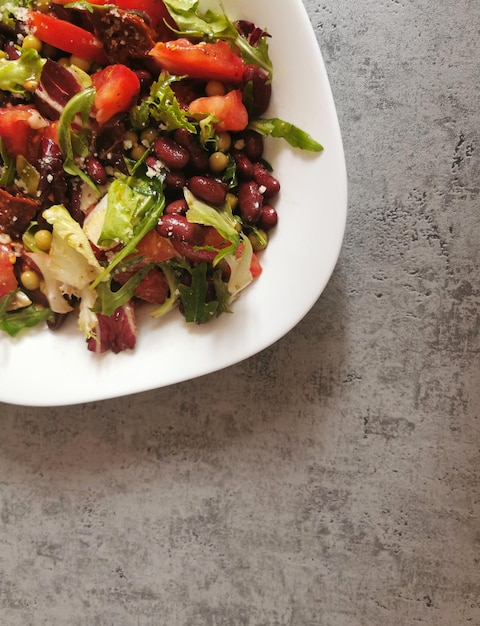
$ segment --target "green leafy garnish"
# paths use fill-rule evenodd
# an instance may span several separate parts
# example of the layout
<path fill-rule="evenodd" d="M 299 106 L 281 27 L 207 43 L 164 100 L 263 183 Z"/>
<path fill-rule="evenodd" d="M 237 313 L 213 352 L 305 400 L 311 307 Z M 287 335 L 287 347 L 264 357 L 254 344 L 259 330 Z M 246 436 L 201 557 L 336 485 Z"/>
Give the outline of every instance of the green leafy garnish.
<path fill-rule="evenodd" d="M 3 141 L 0 136 L 0 156 L 3 162 L 3 166 L 0 177 L 0 185 L 3 187 L 7 187 L 13 184 L 15 178 L 16 170 L 15 165 L 15 161 L 10 157 L 5 148 Z"/>
<path fill-rule="evenodd" d="M 150 271 L 151 267 L 147 265 L 143 269 L 139 270 L 129 278 L 125 284 L 115 291 L 111 290 L 111 277 L 106 281 L 99 284 L 97 288 L 97 293 L 98 297 L 96 305 L 94 308 L 95 312 L 108 316 L 112 316 L 116 309 L 130 300 L 134 295 L 135 289 L 142 281 L 146 274 Z"/>
<path fill-rule="evenodd" d="M 38 85 L 45 61 L 35 49 L 23 49 L 18 59 L 11 60 L 4 58 L 0 58 L 0 89 L 12 93 L 20 95 L 24 95 L 28 92 L 33 92 Z"/>
<path fill-rule="evenodd" d="M 266 137 L 269 136 L 285 139 L 292 147 L 314 152 L 319 152 L 323 151 L 323 146 L 310 136 L 307 132 L 292 124 L 278 118 L 265 119 L 261 118 L 251 121 L 247 127 Z"/>
<path fill-rule="evenodd" d="M 163 71 L 160 75 L 157 81 L 152 84 L 149 96 L 142 101 L 141 104 L 132 108 L 130 113 L 130 117 L 133 127 L 138 130 L 148 127 L 149 123 L 150 117 L 164 125 L 167 131 L 171 131 L 180 128 L 185 128 L 194 134 L 197 131 L 195 125 L 190 121 L 186 113 L 181 107 L 170 85 L 179 78 L 173 77 L 167 72 Z"/>
<path fill-rule="evenodd" d="M 24 329 L 35 326 L 41 322 L 48 319 L 53 319 L 53 312 L 48 308 L 38 309 L 33 304 L 13 311 L 9 310 L 17 294 L 18 289 L 0 298 L 0 330 L 7 332 L 10 336 L 14 337 Z"/>
<path fill-rule="evenodd" d="M 84 89 L 76 94 L 69 100 L 62 113 L 59 120 L 58 131 L 59 144 L 64 160 L 63 168 L 69 175 L 78 176 L 98 193 L 98 187 L 76 163 L 76 158 L 80 157 L 83 158 L 89 154 L 90 132 L 87 124 L 94 101 L 96 93 L 96 89 L 92 86 Z M 74 128 L 73 123 L 78 114 L 82 123 L 81 128 Z"/>
<path fill-rule="evenodd" d="M 191 275 L 191 285 L 187 286 L 179 283 L 178 288 L 185 312 L 185 318 L 187 322 L 205 323 L 211 320 L 215 314 L 219 304 L 217 300 L 205 302 L 208 289 L 207 272 L 207 263 L 202 263 L 197 266 L 191 267 L 189 271 Z"/>
<path fill-rule="evenodd" d="M 208 10 L 202 14 L 199 10 L 199 0 L 164 0 L 164 4 L 178 27 L 177 33 L 181 33 L 189 37 L 194 37 L 212 41 L 223 40 L 230 42 L 231 46 L 238 48 L 244 61 L 261 67 L 271 75 L 272 71 L 272 64 L 269 57 L 266 36 L 262 36 L 257 46 L 253 46 L 244 38 L 239 33 L 234 24 L 227 16 L 220 2 L 221 13 Z"/>

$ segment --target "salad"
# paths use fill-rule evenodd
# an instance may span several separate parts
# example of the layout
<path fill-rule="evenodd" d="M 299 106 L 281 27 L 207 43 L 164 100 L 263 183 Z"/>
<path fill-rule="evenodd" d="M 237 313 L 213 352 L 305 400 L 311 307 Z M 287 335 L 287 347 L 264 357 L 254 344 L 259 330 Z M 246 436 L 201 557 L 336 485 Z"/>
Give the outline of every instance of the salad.
<path fill-rule="evenodd" d="M 320 153 L 322 146 L 301 129 L 284 120 L 267 116 L 272 91 L 273 67 L 268 52 L 269 32 L 249 21 L 232 21 L 222 9 L 201 11 L 198 0 L 97 0 L 95 4 L 62 0 L 10 0 L 0 10 L 0 329 L 12 336 L 41 323 L 57 330 L 72 313 L 92 352 L 119 351 L 135 347 L 137 331 L 135 311 L 138 306 L 149 306 L 151 316 L 160 318 L 175 309 L 190 323 L 206 323 L 230 309 L 238 294 L 261 274 L 260 256 L 278 219 L 274 201 L 281 187 L 264 155 L 265 137 L 284 139 L 293 147 Z"/>

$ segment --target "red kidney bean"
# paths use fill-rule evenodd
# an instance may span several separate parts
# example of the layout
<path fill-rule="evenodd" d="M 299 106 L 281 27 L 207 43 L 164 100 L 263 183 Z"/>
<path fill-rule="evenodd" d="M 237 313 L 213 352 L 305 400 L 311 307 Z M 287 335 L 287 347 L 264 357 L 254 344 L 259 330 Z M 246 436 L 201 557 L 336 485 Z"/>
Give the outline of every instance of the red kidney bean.
<path fill-rule="evenodd" d="M 135 74 L 136 74 L 138 78 L 140 83 L 140 87 L 142 91 L 146 91 L 149 90 L 151 85 L 153 81 L 153 79 L 151 75 L 148 71 L 144 70 L 135 70 Z"/>
<path fill-rule="evenodd" d="M 231 153 L 234 159 L 236 165 L 237 173 L 238 177 L 244 180 L 248 180 L 253 178 L 253 164 L 249 158 L 242 151 L 237 149 L 233 149 Z"/>
<path fill-rule="evenodd" d="M 244 151 L 248 158 L 253 162 L 259 161 L 262 158 L 264 149 L 264 141 L 262 135 L 252 130 L 247 130 L 243 133 L 242 137 L 244 141 Z"/>
<path fill-rule="evenodd" d="M 258 185 L 255 181 L 249 181 L 240 184 L 238 188 L 238 197 L 240 213 L 245 222 L 250 225 L 255 224 L 261 217 L 263 202 L 263 198 Z"/>
<path fill-rule="evenodd" d="M 191 192 L 200 199 L 215 206 L 220 206 L 225 202 L 227 191 L 227 186 L 224 184 L 212 178 L 206 176 L 202 176 L 194 176 L 189 179 L 187 185 Z"/>
<path fill-rule="evenodd" d="M 107 174 L 105 168 L 99 160 L 94 157 L 88 157 L 85 161 L 86 170 L 91 179 L 98 185 L 104 185 L 107 181 Z"/>
<path fill-rule="evenodd" d="M 251 111 L 252 116 L 257 117 L 261 115 L 265 112 L 269 105 L 271 97 L 272 89 L 268 73 L 260 67 L 253 65 L 248 65 L 243 74 L 242 81 L 244 87 L 251 83 L 252 85 L 252 93 L 253 101 Z"/>
<path fill-rule="evenodd" d="M 262 193 L 265 198 L 271 198 L 278 194 L 280 190 L 280 184 L 278 180 L 267 170 L 265 166 L 260 163 L 255 163 L 253 167 L 253 177 L 255 181 L 259 186 L 263 188 Z"/>
<path fill-rule="evenodd" d="M 185 199 L 178 199 L 171 202 L 165 207 L 164 214 L 170 215 L 175 214 L 179 214 L 184 215 L 188 209 L 188 205 Z"/>
<path fill-rule="evenodd" d="M 187 150 L 190 156 L 190 164 L 195 170 L 205 172 L 208 168 L 208 162 L 209 154 L 198 142 L 194 135 L 184 128 L 180 128 L 175 131 L 174 136 L 176 142 L 185 149 Z"/>
<path fill-rule="evenodd" d="M 177 214 L 170 214 L 161 216 L 156 227 L 157 232 L 164 237 L 170 237 L 189 244 L 197 246 L 202 244 L 204 240 L 204 231 L 201 225 L 189 222 L 185 216 Z"/>
<path fill-rule="evenodd" d="M 259 226 L 266 231 L 268 231 L 275 227 L 278 221 L 278 215 L 276 209 L 272 206 L 267 204 L 263 206 L 259 221 Z"/>
<path fill-rule="evenodd" d="M 162 136 L 154 141 L 154 151 L 157 157 L 170 169 L 180 169 L 186 166 L 189 161 L 190 156 L 187 150 L 170 138 Z"/>
<path fill-rule="evenodd" d="M 186 176 L 182 170 L 170 170 L 167 174 L 165 180 L 165 186 L 171 190 L 178 190 L 182 189 L 186 184 Z"/>

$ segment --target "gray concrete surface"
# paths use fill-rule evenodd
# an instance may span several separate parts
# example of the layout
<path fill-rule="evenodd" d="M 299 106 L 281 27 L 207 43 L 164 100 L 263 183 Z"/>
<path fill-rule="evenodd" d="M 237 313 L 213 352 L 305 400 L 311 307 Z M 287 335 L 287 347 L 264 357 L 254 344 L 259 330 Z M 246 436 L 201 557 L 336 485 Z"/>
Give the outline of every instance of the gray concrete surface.
<path fill-rule="evenodd" d="M 35 409 L 4 405 L 0 406 L 0 624 L 7 626 L 392 626 L 408 625 L 451 626 L 480 624 L 480 343 L 478 335 L 480 206 L 478 194 L 480 175 L 479 53 L 480 5 L 474 0 L 305 1 L 327 65 L 343 131 L 350 182 L 349 220 L 341 259 L 324 295 L 297 328 L 267 351 L 218 375 L 133 397 L 67 408 Z"/>

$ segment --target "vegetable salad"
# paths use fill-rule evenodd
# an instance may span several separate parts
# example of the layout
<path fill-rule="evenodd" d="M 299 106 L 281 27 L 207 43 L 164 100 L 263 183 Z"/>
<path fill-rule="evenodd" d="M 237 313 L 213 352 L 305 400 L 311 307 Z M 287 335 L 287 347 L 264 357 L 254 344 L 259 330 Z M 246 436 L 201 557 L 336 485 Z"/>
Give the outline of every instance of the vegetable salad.
<path fill-rule="evenodd" d="M 149 306 L 151 316 L 160 318 L 175 309 L 190 323 L 205 323 L 229 311 L 238 294 L 261 274 L 260 257 L 278 220 L 275 204 L 281 185 L 263 154 L 265 137 L 281 138 L 294 147 L 320 153 L 322 146 L 305 132 L 287 121 L 267 116 L 274 78 L 268 47 L 270 33 L 250 21 L 232 21 L 222 9 L 201 11 L 198 0 L 96 0 L 95 4 L 62 0 L 11 0 L 0 7 L 0 329 L 12 336 L 41 323 L 57 331 L 67 316 L 75 315 L 89 350 L 96 352 L 132 350 L 137 340 L 136 307 Z"/>

